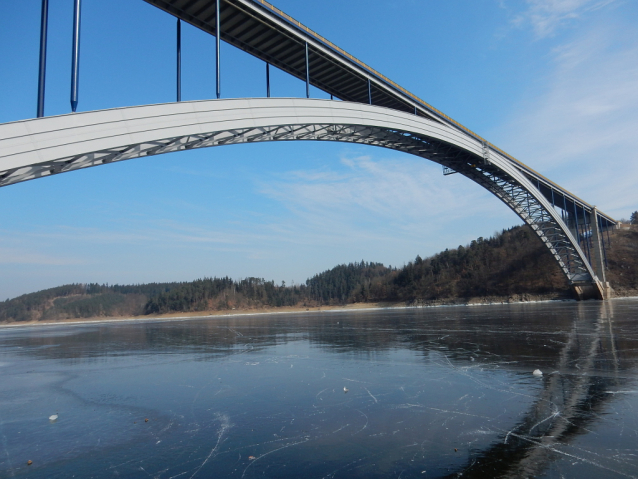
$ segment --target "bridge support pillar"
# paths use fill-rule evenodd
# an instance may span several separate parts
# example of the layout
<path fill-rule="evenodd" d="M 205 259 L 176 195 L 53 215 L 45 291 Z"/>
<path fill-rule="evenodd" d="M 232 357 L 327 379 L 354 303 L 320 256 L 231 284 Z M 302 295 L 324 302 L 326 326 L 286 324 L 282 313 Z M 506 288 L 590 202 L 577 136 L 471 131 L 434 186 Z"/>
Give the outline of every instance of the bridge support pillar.
<path fill-rule="evenodd" d="M 606 288 L 601 282 L 596 279 L 591 283 L 575 283 L 571 284 L 572 293 L 575 299 L 579 301 L 592 299 L 601 300 L 609 299 L 609 292 L 610 288 Z"/>
<path fill-rule="evenodd" d="M 594 206 L 590 214 L 591 235 L 592 241 L 592 265 L 599 279 L 604 283 L 606 279 L 604 263 L 604 258 L 602 248 L 602 236 L 599 227 L 597 208 Z"/>
<path fill-rule="evenodd" d="M 611 292 L 611 288 L 609 284 L 606 280 L 605 259 L 602 233 L 600 230 L 600 223 L 598 220 L 598 215 L 597 208 L 594 206 L 590 214 L 590 218 L 592 245 L 592 266 L 597 276 L 603 291 L 603 299 L 609 299 Z"/>
<path fill-rule="evenodd" d="M 595 299 L 604 300 L 611 298 L 612 290 L 606 279 L 605 262 L 605 254 L 603 250 L 603 238 L 598 219 L 598 213 L 595 206 L 590 213 L 586 213 L 583 209 L 583 221 L 585 225 L 585 230 L 582 234 L 579 225 L 579 220 L 577 211 L 575 206 L 574 211 L 574 224 L 569 225 L 570 229 L 576 238 L 584 237 L 585 244 L 584 248 L 587 248 L 590 253 L 590 258 L 591 266 L 595 274 L 591 283 L 579 282 L 571 284 L 571 288 L 575 298 L 579 300 Z M 588 225 L 591 231 L 585 231 Z"/>
<path fill-rule="evenodd" d="M 47 33 L 48 25 L 48 0 L 42 0 L 41 22 L 40 41 L 39 71 L 38 86 L 37 118 L 44 117 L 45 82 L 46 70 Z"/>
<path fill-rule="evenodd" d="M 268 63 L 266 63 L 266 83 L 267 97 L 269 98 L 271 97 L 270 82 L 270 64 Z"/>
<path fill-rule="evenodd" d="M 309 49 L 307 41 L 305 44 L 305 56 L 306 78 L 306 98 L 310 98 L 310 76 L 309 55 Z"/>
<path fill-rule="evenodd" d="M 176 101 L 179 102 L 181 101 L 181 19 L 177 18 L 177 27 L 176 34 L 177 32 L 176 44 L 177 42 L 176 49 Z"/>
<path fill-rule="evenodd" d="M 78 103 L 79 75 L 80 45 L 80 32 L 81 10 L 81 0 L 75 0 L 74 4 L 73 27 L 72 58 L 71 92 L 71 106 L 74 113 L 76 112 Z"/>
<path fill-rule="evenodd" d="M 216 28 L 215 32 L 216 38 L 216 95 L 217 99 L 221 99 L 221 86 L 220 55 L 221 33 L 221 29 L 220 8 L 220 4 L 221 0 L 216 0 L 215 6 L 216 10 Z"/>

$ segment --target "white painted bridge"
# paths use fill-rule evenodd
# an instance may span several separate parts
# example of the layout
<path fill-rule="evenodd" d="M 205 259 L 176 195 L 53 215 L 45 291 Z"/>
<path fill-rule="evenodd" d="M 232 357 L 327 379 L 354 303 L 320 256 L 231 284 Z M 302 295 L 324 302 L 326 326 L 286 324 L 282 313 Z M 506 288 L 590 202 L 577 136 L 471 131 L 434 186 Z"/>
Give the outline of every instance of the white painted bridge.
<path fill-rule="evenodd" d="M 43 112 L 47 0 L 42 0 L 41 70 L 38 103 L 38 118 L 0 124 L 0 187 L 38 178 L 129 159 L 184 150 L 250 142 L 306 140 L 362 143 L 402 151 L 441 164 L 445 174 L 459 173 L 487 189 L 503 202 L 533 229 L 555 259 L 579 298 L 607 296 L 608 286 L 605 280 L 605 231 L 616 226 L 615 220 L 509 155 L 263 0 L 146 0 L 177 17 L 177 102 L 45 117 Z M 258 98 L 220 99 L 219 45 L 222 39 L 265 61 L 267 76 L 271 64 L 305 81 L 308 97 L 310 84 L 320 88 L 336 99 L 282 98 Z M 180 24 L 183 20 L 217 37 L 217 100 L 180 102 Z M 80 0 L 75 0 L 71 104 L 74 112 L 78 103 Z"/>

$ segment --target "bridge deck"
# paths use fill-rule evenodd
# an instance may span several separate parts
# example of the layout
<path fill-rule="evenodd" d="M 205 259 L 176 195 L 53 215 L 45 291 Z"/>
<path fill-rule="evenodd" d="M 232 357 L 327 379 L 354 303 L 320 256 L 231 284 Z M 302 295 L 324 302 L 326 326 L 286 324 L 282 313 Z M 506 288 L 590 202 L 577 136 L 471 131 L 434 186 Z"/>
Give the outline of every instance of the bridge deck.
<path fill-rule="evenodd" d="M 221 39 L 304 81 L 306 77 L 305 50 L 306 42 L 309 50 L 310 84 L 343 100 L 376 105 L 416 114 L 451 126 L 477 139 L 515 163 L 550 201 L 556 201 L 557 205 L 571 211 L 576 207 L 592 211 L 592 206 L 497 147 L 427 103 L 264 0 L 220 0 L 220 21 Z M 210 34 L 216 36 L 216 0 L 144 0 Z M 614 219 L 599 211 L 598 215 L 612 223 L 617 223 Z M 368 80 L 371 88 L 371 98 L 369 97 Z"/>

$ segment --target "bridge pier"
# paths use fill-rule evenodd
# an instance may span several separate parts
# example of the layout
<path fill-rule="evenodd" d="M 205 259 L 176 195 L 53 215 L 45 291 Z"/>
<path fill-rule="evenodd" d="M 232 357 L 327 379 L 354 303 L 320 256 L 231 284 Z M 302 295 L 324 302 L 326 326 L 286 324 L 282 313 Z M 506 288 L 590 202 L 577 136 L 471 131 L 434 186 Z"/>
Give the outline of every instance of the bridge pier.
<path fill-rule="evenodd" d="M 608 293 L 606 293 L 606 289 L 600 281 L 596 280 L 590 283 L 572 283 L 570 287 L 573 295 L 576 300 L 580 301 L 592 299 L 601 300 L 609 299 Z"/>
<path fill-rule="evenodd" d="M 590 228 L 590 238 L 587 237 L 587 231 L 583 232 L 587 243 L 591 237 L 591 247 L 589 248 L 591 265 L 595 275 L 591 283 L 572 283 L 571 288 L 576 299 L 581 300 L 594 299 L 605 300 L 611 298 L 612 290 L 610 285 L 606 280 L 606 276 L 605 257 L 602 232 L 600 228 L 600 222 L 598 219 L 598 209 L 593 205 L 591 212 L 584 219 L 586 226 L 588 221 Z"/>

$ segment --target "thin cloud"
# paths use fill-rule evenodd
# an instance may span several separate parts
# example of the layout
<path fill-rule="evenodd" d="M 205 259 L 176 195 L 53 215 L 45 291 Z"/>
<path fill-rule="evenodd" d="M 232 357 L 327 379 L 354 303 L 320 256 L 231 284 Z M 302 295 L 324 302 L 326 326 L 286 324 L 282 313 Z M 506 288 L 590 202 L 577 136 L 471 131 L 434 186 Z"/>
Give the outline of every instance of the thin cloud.
<path fill-rule="evenodd" d="M 43 254 L 18 248 L 0 248 L 0 264 L 28 265 L 43 266 L 63 266 L 87 264 L 87 262 L 81 259 L 62 256 L 56 256 Z"/>
<path fill-rule="evenodd" d="M 527 25 L 531 27 L 537 38 L 542 38 L 552 36 L 560 28 L 572 22 L 581 18 L 591 12 L 602 8 L 612 3 L 617 0 L 527 0 L 528 8 L 522 13 L 513 18 L 513 23 L 517 26 L 521 27 Z"/>
<path fill-rule="evenodd" d="M 266 245 L 277 255 L 279 262 L 302 261 L 304 274 L 294 274 L 294 278 L 304 278 L 342 262 L 364 259 L 395 265 L 404 264 L 419 254 L 423 257 L 460 244 L 464 245 L 479 236 L 487 236 L 501 229 L 522 222 L 507 207 L 487 191 L 461 175 L 442 176 L 441 167 L 426 160 L 403 154 L 376 151 L 372 155 L 344 156 L 340 163 L 319 169 L 317 175 L 312 171 L 292 171 L 256 180 L 259 192 L 269 201 L 284 206 L 291 214 L 281 215 L 263 229 L 294 247 L 290 248 L 272 243 Z"/>
<path fill-rule="evenodd" d="M 364 226 L 372 222 L 382 223 L 381 229 L 375 226 L 375 231 L 384 233 L 400 231 L 418 236 L 467 217 L 480 215 L 499 216 L 503 214 L 503 206 L 491 196 L 463 177 L 443 177 L 439 168 L 422 159 L 410 158 L 373 159 L 369 156 L 343 158 L 341 162 L 345 169 L 333 172 L 323 170 L 318 174 L 293 171 L 260 186 L 260 192 L 286 206 L 296 217 L 305 229 L 322 230 L 328 220 L 345 232 L 360 229 L 360 234 L 371 235 L 370 230 Z"/>
<path fill-rule="evenodd" d="M 555 50 L 553 55 L 554 71 L 550 76 L 547 88 L 540 96 L 528 99 L 505 125 L 494 133 L 499 143 L 516 155 L 588 201 L 597 205 L 610 214 L 626 215 L 628 209 L 635 208 L 638 202 L 635 185 L 638 174 L 638 103 L 638 36 L 633 29 L 598 27 L 574 41 Z"/>

